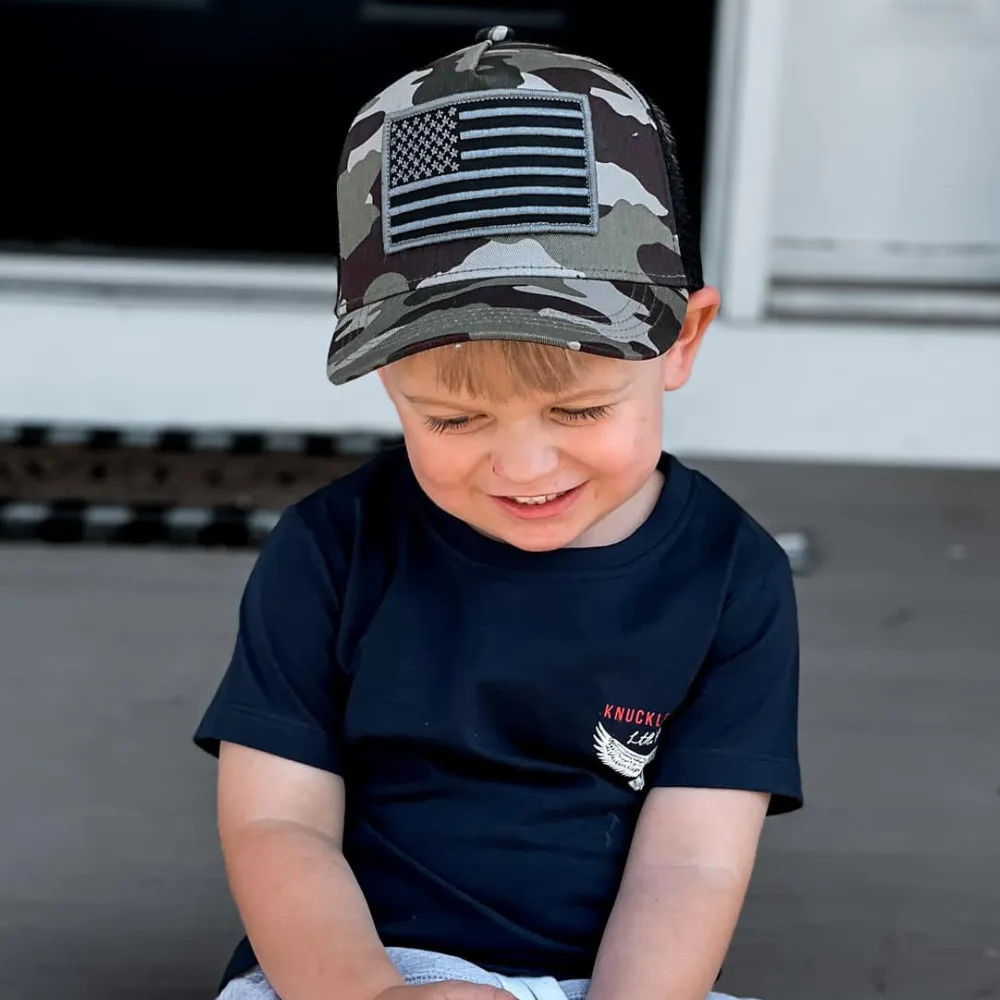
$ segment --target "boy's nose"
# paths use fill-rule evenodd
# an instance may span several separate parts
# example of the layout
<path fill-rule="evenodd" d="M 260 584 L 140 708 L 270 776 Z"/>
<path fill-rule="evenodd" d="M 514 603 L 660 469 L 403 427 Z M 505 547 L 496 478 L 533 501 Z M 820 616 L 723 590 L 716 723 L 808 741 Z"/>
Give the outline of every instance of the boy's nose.
<path fill-rule="evenodd" d="M 512 483 L 546 485 L 544 479 L 556 470 L 559 461 L 557 449 L 549 442 L 530 436 L 525 437 L 517 436 L 495 443 L 492 454 L 492 467 L 494 474 Z"/>

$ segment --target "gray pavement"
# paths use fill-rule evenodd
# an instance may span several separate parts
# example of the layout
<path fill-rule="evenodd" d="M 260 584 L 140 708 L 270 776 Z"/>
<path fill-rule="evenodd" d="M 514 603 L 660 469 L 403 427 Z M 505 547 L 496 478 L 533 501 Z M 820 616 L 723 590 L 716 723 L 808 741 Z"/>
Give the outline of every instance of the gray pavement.
<path fill-rule="evenodd" d="M 984 1000 L 1000 992 L 1000 474 L 696 463 L 707 469 L 771 530 L 806 528 L 814 534 L 822 558 L 814 573 L 798 582 L 803 632 L 802 747 L 807 809 L 769 822 L 753 887 L 722 982 L 732 992 L 778 1000 Z M 191 733 L 227 662 L 235 626 L 236 601 L 253 559 L 248 554 L 0 546 L 0 998 L 6 1000 L 143 1000 L 208 998 L 239 932 L 214 837 L 213 763 L 190 745 Z"/>

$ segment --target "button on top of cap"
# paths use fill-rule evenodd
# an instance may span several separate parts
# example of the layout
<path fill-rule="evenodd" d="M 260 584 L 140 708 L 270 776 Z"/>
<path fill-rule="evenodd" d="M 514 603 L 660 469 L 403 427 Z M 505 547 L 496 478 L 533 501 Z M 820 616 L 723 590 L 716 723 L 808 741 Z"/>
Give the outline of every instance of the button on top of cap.
<path fill-rule="evenodd" d="M 513 31 L 509 27 L 502 25 L 486 28 L 479 31 L 476 36 L 476 42 L 489 42 L 493 44 L 512 41 L 514 37 Z"/>

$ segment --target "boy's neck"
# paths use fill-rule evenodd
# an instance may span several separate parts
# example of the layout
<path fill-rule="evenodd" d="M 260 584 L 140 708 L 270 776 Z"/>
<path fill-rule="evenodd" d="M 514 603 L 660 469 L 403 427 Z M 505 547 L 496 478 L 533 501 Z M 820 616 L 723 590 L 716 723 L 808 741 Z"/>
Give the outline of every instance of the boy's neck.
<path fill-rule="evenodd" d="M 657 503 L 665 481 L 663 473 L 656 469 L 640 490 L 622 504 L 584 532 L 567 547 L 574 548 L 582 548 L 608 546 L 622 541 L 630 536 L 649 518 Z"/>

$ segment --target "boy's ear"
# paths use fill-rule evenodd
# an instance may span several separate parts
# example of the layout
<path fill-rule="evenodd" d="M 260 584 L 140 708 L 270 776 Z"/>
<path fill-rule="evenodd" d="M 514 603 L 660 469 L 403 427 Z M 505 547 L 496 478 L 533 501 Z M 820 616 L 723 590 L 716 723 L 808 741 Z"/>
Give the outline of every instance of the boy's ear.
<path fill-rule="evenodd" d="M 698 352 L 708 329 L 718 314 L 721 302 L 721 295 L 717 288 L 706 286 L 690 296 L 685 321 L 677 340 L 665 356 L 665 390 L 670 391 L 681 388 L 689 378 Z"/>

